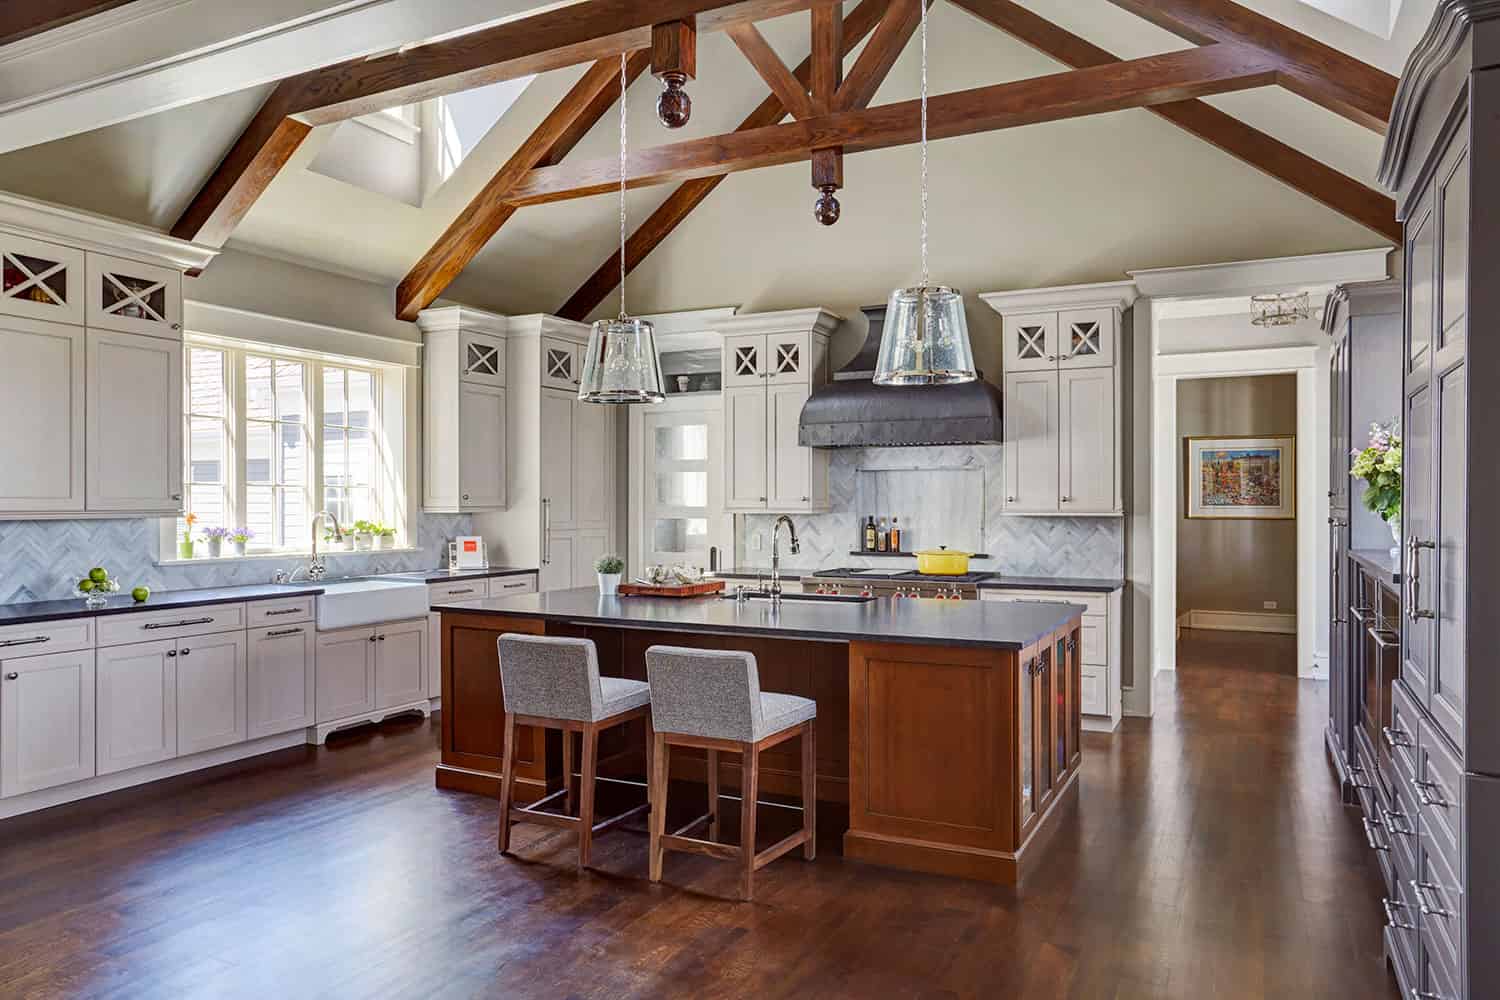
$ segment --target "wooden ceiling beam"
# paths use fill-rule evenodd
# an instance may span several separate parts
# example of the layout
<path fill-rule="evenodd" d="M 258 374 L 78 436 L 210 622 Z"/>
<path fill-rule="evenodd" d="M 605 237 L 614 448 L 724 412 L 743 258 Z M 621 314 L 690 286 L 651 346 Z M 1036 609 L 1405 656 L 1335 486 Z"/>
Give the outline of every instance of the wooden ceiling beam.
<path fill-rule="evenodd" d="M 512 188 L 533 166 L 557 164 L 619 99 L 621 70 L 617 56 L 597 61 L 552 110 L 403 279 L 397 289 L 397 317 L 412 322 L 421 311 L 436 300 L 517 210 L 504 200 Z M 626 68 L 627 85 L 634 82 L 650 65 L 651 50 L 645 48 L 628 56 Z"/>
<path fill-rule="evenodd" d="M 1290 187 L 1399 244 L 1402 231 L 1395 218 L 1394 200 L 1205 102 L 1196 100 L 1151 106 L 1148 110 Z M 1076 68 L 1107 65 L 1121 61 L 1118 57 L 1038 15 L 1011 0 L 953 0 L 971 14 L 1063 64 Z"/>
<path fill-rule="evenodd" d="M 1279 85 L 1376 133 L 1386 133 L 1397 84 L 1397 78 L 1283 24 L 1229 0 L 1109 0 L 1116 5 L 1196 44 L 1230 43 L 1254 46 L 1280 57 Z"/>
<path fill-rule="evenodd" d="M 0 45 L 6 45 L 131 3 L 137 0 L 8 0 L 0 6 Z"/>
<path fill-rule="evenodd" d="M 1157 104 L 1269 85 L 1275 81 L 1276 61 L 1258 49 L 1231 45 L 1216 45 L 930 97 L 928 136 L 934 140 Z M 919 139 L 919 101 L 912 100 L 863 110 L 840 112 L 807 120 L 703 138 L 634 151 L 627 162 L 628 186 L 639 187 L 807 160 L 813 149 L 841 147 L 853 152 L 910 144 Z M 520 206 L 586 197 L 615 189 L 620 181 L 620 163 L 612 157 L 535 169 L 513 190 L 510 201 Z"/>
<path fill-rule="evenodd" d="M 820 113 L 825 114 L 832 109 L 836 94 L 843 79 L 843 62 L 844 58 L 843 35 L 844 28 L 841 8 L 837 6 L 818 6 L 811 10 L 811 92 L 814 105 Z"/>
<path fill-rule="evenodd" d="M 814 108 L 805 83 L 797 78 L 754 25 L 747 23 L 728 28 L 726 32 L 787 111 L 795 118 L 809 118 L 814 116 Z"/>
<path fill-rule="evenodd" d="M 839 88 L 831 110 L 844 111 L 867 107 L 921 21 L 922 0 L 893 0 L 877 28 Z"/>
<path fill-rule="evenodd" d="M 688 217 L 724 179 L 726 174 L 687 181 L 679 186 L 630 236 L 625 245 L 625 271 L 630 273 Z M 558 311 L 557 315 L 578 321 L 585 319 L 619 284 L 621 253 L 617 250 L 589 277 Z M 886 7 L 886 0 L 863 0 L 843 22 L 842 52 L 846 57 L 875 27 Z M 773 92 L 742 122 L 737 131 L 758 129 L 780 122 L 789 112 Z M 792 74 L 804 88 L 810 84 L 812 59 L 809 55 Z"/>

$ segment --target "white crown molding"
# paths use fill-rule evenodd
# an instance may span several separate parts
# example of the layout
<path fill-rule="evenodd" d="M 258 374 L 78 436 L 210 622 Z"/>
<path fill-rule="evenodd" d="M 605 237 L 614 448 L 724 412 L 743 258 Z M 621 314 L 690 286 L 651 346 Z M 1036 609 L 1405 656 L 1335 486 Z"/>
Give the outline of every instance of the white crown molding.
<path fill-rule="evenodd" d="M 1138 295 L 1136 282 L 1127 280 L 1010 291 L 981 293 L 978 297 L 1000 315 L 1080 308 L 1113 308 L 1123 311 L 1133 304 Z"/>
<path fill-rule="evenodd" d="M 417 324 L 424 334 L 433 333 L 454 333 L 466 331 L 501 337 L 505 337 L 510 331 L 510 320 L 505 316 L 465 306 L 449 306 L 422 310 L 417 317 Z"/>
<path fill-rule="evenodd" d="M 406 367 L 419 367 L 421 363 L 421 345 L 414 342 L 187 299 L 184 303 L 184 327 L 188 333 L 246 343 L 261 343 L 312 354 L 337 356 L 353 360 Z"/>
<path fill-rule="evenodd" d="M 558 336 L 579 342 L 587 342 L 591 328 L 589 324 L 572 321 L 548 314 L 530 314 L 530 315 L 508 317 L 507 330 L 508 335 L 525 337 Z"/>
<path fill-rule="evenodd" d="M 808 332 L 827 337 L 845 318 L 823 307 L 808 308 L 761 313 L 740 314 L 728 317 L 720 322 L 718 332 L 725 336 L 754 333 L 775 335 L 789 333 Z"/>
<path fill-rule="evenodd" d="M 1239 350 L 1209 351 L 1163 355 L 1154 357 L 1152 373 L 1155 378 L 1163 380 L 1185 377 L 1241 376 L 1317 368 L 1319 347 L 1314 346 L 1294 346 L 1290 347 Z"/>
<path fill-rule="evenodd" d="M 1128 271 L 1142 295 L 1155 299 L 1247 296 L 1258 293 L 1320 287 L 1326 289 L 1343 282 L 1380 280 L 1388 276 L 1390 247 L 1225 263 Z"/>
<path fill-rule="evenodd" d="M 164 233 L 111 218 L 52 203 L 0 192 L 0 228 L 13 233 L 69 246 L 173 267 L 183 271 L 202 270 L 221 252 L 214 248 L 178 239 Z"/>
<path fill-rule="evenodd" d="M 722 307 L 651 314 L 647 314 L 640 317 L 651 322 L 657 336 L 673 336 L 681 334 L 694 334 L 717 331 L 724 322 L 735 317 L 739 307 L 735 306 Z"/>

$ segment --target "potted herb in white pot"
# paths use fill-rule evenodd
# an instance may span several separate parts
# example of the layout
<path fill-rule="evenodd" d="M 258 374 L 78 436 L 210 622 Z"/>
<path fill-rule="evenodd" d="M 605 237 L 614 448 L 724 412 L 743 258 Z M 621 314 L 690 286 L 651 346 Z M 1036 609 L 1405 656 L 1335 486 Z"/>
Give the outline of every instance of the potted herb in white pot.
<path fill-rule="evenodd" d="M 208 545 L 208 558 L 216 558 L 222 557 L 222 548 L 224 540 L 231 534 L 229 529 L 221 527 L 212 527 L 204 530 L 202 536 Z"/>
<path fill-rule="evenodd" d="M 614 554 L 607 554 L 600 557 L 595 563 L 599 591 L 602 596 L 616 596 L 624 565 L 623 559 Z"/>
<path fill-rule="evenodd" d="M 233 530 L 228 537 L 234 548 L 235 555 L 242 556 L 246 555 L 247 543 L 255 537 L 255 532 L 247 527 L 240 527 Z"/>
<path fill-rule="evenodd" d="M 396 529 L 389 526 L 379 525 L 376 537 L 377 547 L 383 550 L 395 549 L 396 544 Z"/>
<path fill-rule="evenodd" d="M 353 524 L 354 551 L 366 552 L 371 551 L 373 547 L 377 526 L 366 520 L 358 520 Z"/>

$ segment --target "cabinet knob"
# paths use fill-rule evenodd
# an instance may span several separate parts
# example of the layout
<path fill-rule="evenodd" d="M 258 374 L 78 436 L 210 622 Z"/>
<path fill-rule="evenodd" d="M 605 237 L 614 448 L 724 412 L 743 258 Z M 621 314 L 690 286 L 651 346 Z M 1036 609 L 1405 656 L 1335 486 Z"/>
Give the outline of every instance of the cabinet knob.
<path fill-rule="evenodd" d="M 810 502 L 810 497 L 808 496 L 804 496 L 800 498 L 802 502 Z"/>
<path fill-rule="evenodd" d="M 374 643 L 378 640 L 376 636 L 372 635 L 368 640 L 370 643 Z"/>
<path fill-rule="evenodd" d="M 1015 496 L 1007 496 L 1005 500 L 1009 503 L 1015 503 L 1017 499 Z"/>
<path fill-rule="evenodd" d="M 181 330 L 181 323 L 175 322 L 171 324 L 171 330 Z"/>
<path fill-rule="evenodd" d="M 764 503 L 768 502 L 768 497 L 764 496 L 759 497 L 759 502 Z"/>
<path fill-rule="evenodd" d="M 174 501 L 178 501 L 180 502 L 183 498 L 183 496 L 181 493 L 171 495 L 171 499 Z"/>
<path fill-rule="evenodd" d="M 1067 503 L 1071 502 L 1072 498 L 1068 496 L 1064 496 L 1060 497 L 1060 502 Z"/>
<path fill-rule="evenodd" d="M 19 678 L 19 673 L 14 671 L 6 674 L 5 677 L 6 680 L 15 680 Z"/>
<path fill-rule="evenodd" d="M 470 495 L 467 494 L 463 494 L 462 499 L 466 501 L 470 499 Z"/>
<path fill-rule="evenodd" d="M 185 648 L 181 650 L 181 655 L 185 657 L 189 655 L 191 651 L 190 648 Z"/>
<path fill-rule="evenodd" d="M 178 655 L 176 650 L 168 650 L 165 655 L 169 658 L 174 658 Z"/>

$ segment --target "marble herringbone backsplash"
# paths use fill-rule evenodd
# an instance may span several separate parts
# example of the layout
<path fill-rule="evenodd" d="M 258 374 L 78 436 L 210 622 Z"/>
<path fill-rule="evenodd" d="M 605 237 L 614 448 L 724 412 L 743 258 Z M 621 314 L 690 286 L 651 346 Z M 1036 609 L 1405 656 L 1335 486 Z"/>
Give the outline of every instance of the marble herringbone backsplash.
<path fill-rule="evenodd" d="M 156 519 L 0 521 L 0 603 L 7 603 L 70 598 L 77 579 L 95 565 L 105 566 L 126 589 L 142 584 L 158 591 L 269 582 L 277 568 L 291 568 L 304 560 L 289 557 L 283 561 L 262 559 L 164 566 L 157 563 L 159 528 Z M 418 515 L 418 551 L 331 554 L 328 560 L 331 577 L 420 570 L 438 567 L 446 558 L 446 541 L 453 536 L 472 533 L 469 515 Z"/>
<path fill-rule="evenodd" d="M 795 516 L 801 544 L 799 556 L 783 555 L 783 567 L 806 571 L 845 566 L 894 567 L 892 560 L 848 555 L 859 545 L 860 525 L 867 515 L 898 517 L 905 533 L 901 546 L 908 549 L 942 545 L 988 553 L 993 558 L 974 563 L 974 569 L 1018 575 L 1122 578 L 1124 571 L 1124 526 L 1122 518 L 1005 516 L 1001 511 L 1004 489 L 1003 445 L 914 448 L 835 449 L 830 459 L 830 491 L 833 513 Z M 768 567 L 774 515 L 745 515 L 737 518 L 736 565 Z"/>

